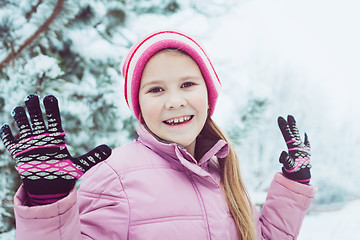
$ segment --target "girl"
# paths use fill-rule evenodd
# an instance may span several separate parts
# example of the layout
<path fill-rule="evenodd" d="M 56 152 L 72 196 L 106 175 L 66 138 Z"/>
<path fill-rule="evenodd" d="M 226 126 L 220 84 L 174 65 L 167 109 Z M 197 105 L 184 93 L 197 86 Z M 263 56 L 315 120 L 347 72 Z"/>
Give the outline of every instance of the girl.
<path fill-rule="evenodd" d="M 148 36 L 133 47 L 121 66 L 125 82 L 125 99 L 139 121 L 137 130 L 139 137 L 130 144 L 112 150 L 103 145 L 78 158 L 72 158 L 66 148 L 57 101 L 54 96 L 47 96 L 43 99 L 49 125 L 45 126 L 37 95 L 30 95 L 25 101 L 31 120 L 31 126 L 22 107 L 15 108 L 13 114 L 20 131 L 20 139 L 16 141 L 7 125 L 2 126 L 1 137 L 6 147 L 17 162 L 17 167 L 23 183 L 14 197 L 14 203 L 18 239 L 211 239 L 215 240 L 232 239 L 296 239 L 303 219 L 316 191 L 310 184 L 310 146 L 306 135 L 304 143 L 300 139 L 294 118 L 289 115 L 287 121 L 280 117 L 278 123 L 288 147 L 288 152 L 281 153 L 280 160 L 283 164 L 282 174 L 277 173 L 269 188 L 267 200 L 260 213 L 252 205 L 241 177 L 237 157 L 225 136 L 211 119 L 217 99 L 220 82 L 209 59 L 199 44 L 189 36 L 175 31 L 160 31 Z M 78 192 L 75 187 L 75 181 L 85 173 Z"/>

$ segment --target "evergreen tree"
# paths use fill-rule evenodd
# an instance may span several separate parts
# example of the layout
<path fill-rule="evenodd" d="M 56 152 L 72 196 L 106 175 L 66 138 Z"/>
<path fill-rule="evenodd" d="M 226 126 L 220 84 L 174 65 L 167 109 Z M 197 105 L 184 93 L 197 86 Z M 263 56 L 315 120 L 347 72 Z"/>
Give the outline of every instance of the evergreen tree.
<path fill-rule="evenodd" d="M 127 23 L 137 16 L 144 14 L 172 14 L 181 7 L 175 0 L 159 1 L 129 1 L 123 0 L 105 1 L 73 1 L 57 0 L 41 1 L 7 0 L 0 3 L 0 123 L 11 123 L 12 131 L 17 132 L 10 114 L 13 107 L 17 105 L 23 105 L 24 96 L 35 93 L 42 97 L 48 94 L 53 94 L 59 98 L 63 124 L 68 137 L 67 141 L 73 155 L 81 154 L 90 150 L 97 145 L 103 143 L 113 147 L 120 145 L 134 137 L 136 121 L 119 103 L 123 101 L 119 67 L 122 57 L 133 43 L 126 36 L 125 32 Z M 0 150 L 0 200 L 1 204 L 0 213 L 0 233 L 7 231 L 14 227 L 12 197 L 20 182 L 12 160 L 1 143 Z"/>
<path fill-rule="evenodd" d="M 132 0 L 111 0 L 107 1 L 95 0 L 68 1 L 62 0 L 34 1 L 18 0 L 0 0 L 0 123 L 10 123 L 12 130 L 16 134 L 16 127 L 11 116 L 12 108 L 18 105 L 24 105 L 23 100 L 26 95 L 35 93 L 42 97 L 48 94 L 54 94 L 59 100 L 63 127 L 67 134 L 67 142 L 72 155 L 79 155 L 90 150 L 96 145 L 107 144 L 113 148 L 123 144 L 136 137 L 136 121 L 124 103 L 119 65 L 129 48 L 144 32 L 135 32 L 132 24 L 141 16 L 152 18 L 159 16 L 169 17 L 177 13 L 191 9 L 193 13 L 207 17 L 215 17 L 226 13 L 226 9 L 234 5 L 235 0 L 220 4 L 216 1 L 202 1 L 154 0 L 150 1 Z M 0 206 L 0 233 L 14 228 L 13 206 L 12 198 L 20 183 L 14 162 L 6 152 L 4 146 L 0 144 Z"/>

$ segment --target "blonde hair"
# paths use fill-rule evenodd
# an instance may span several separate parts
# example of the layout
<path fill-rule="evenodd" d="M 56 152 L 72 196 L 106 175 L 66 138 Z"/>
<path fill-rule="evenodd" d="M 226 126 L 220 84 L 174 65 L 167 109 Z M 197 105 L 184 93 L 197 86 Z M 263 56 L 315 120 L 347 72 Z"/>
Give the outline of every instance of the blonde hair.
<path fill-rule="evenodd" d="M 252 204 L 249 196 L 241 177 L 238 159 L 234 150 L 231 146 L 228 140 L 212 119 L 208 117 L 201 134 L 212 138 L 219 137 L 229 143 L 230 149 L 229 154 L 224 159 L 219 159 L 219 163 L 221 174 L 221 180 L 229 209 L 237 227 L 238 232 L 241 240 L 252 240 L 256 239 L 256 230 L 253 217 Z"/>

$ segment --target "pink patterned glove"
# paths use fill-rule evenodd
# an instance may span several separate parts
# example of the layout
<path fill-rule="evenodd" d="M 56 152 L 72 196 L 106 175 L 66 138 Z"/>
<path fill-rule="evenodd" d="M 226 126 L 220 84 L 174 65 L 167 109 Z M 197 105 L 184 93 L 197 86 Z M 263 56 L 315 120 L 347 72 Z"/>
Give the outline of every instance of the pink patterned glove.
<path fill-rule="evenodd" d="M 19 139 L 15 139 L 8 125 L 4 124 L 0 130 L 0 136 L 5 146 L 16 162 L 16 165 L 24 186 L 28 193 L 30 201 L 29 205 L 41 205 L 55 202 L 64 197 L 69 193 L 74 186 L 76 181 L 89 169 L 93 166 L 109 157 L 111 153 L 111 149 L 105 145 L 101 145 L 84 155 L 76 158 L 72 157 L 67 149 L 65 141 L 65 133 L 62 128 L 57 99 L 51 95 L 45 97 L 43 101 L 45 107 L 48 124 L 47 128 L 43 119 L 38 96 L 36 95 L 29 95 L 25 101 L 31 120 L 31 127 L 23 107 L 17 106 L 13 111 L 13 117 L 20 131 L 20 135 Z"/>
<path fill-rule="evenodd" d="M 281 117 L 278 118 L 278 124 L 287 145 L 288 152 L 283 151 L 280 156 L 279 161 L 283 164 L 282 171 L 284 175 L 288 178 L 296 181 L 302 183 L 306 184 L 310 182 L 311 177 L 310 168 L 311 168 L 310 159 L 311 154 L 310 151 L 310 145 L 307 134 L 305 132 L 305 138 L 304 142 L 301 141 L 299 133 L 295 120 L 293 116 L 289 115 L 287 118 L 287 121 Z"/>

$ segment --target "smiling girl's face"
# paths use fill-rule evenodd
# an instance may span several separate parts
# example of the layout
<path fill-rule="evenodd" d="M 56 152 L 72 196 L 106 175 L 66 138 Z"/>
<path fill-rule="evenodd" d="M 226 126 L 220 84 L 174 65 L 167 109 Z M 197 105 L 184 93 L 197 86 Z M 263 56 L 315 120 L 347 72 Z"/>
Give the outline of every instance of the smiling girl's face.
<path fill-rule="evenodd" d="M 150 130 L 160 138 L 183 146 L 188 152 L 194 156 L 196 138 L 202 129 L 208 116 L 208 99 L 207 88 L 199 67 L 191 57 L 177 50 L 173 50 L 165 49 L 152 56 L 146 65 L 142 74 L 139 92 L 139 102 L 142 118 Z"/>

